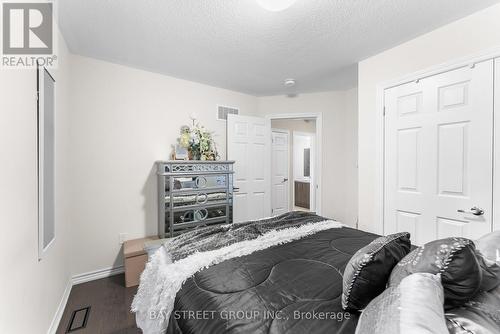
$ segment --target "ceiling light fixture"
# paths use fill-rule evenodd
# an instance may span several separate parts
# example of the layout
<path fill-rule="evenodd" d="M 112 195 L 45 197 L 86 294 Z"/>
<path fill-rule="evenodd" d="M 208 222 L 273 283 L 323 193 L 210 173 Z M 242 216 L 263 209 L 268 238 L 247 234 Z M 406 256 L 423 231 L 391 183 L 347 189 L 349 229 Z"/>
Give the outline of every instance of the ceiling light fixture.
<path fill-rule="evenodd" d="M 297 0 L 256 0 L 259 5 L 266 10 L 276 12 L 284 10 L 288 8 L 293 5 L 293 3 Z"/>
<path fill-rule="evenodd" d="M 284 86 L 288 88 L 294 87 L 296 83 L 295 79 L 286 79 L 284 82 Z"/>

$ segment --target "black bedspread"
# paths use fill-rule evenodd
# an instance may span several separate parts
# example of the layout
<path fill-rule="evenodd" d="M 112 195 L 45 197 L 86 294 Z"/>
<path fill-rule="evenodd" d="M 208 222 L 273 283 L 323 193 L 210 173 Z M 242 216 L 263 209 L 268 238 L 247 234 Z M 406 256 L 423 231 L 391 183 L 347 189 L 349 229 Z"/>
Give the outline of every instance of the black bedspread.
<path fill-rule="evenodd" d="M 174 312 L 172 314 L 167 333 L 223 334 L 260 333 L 280 334 L 285 333 L 311 334 L 322 333 L 354 333 L 359 315 L 344 312 L 341 307 L 342 273 L 351 256 L 359 249 L 375 239 L 377 235 L 349 228 L 339 228 L 324 231 L 297 241 L 256 252 L 250 255 L 229 260 L 199 272 L 187 281 L 177 295 Z"/>

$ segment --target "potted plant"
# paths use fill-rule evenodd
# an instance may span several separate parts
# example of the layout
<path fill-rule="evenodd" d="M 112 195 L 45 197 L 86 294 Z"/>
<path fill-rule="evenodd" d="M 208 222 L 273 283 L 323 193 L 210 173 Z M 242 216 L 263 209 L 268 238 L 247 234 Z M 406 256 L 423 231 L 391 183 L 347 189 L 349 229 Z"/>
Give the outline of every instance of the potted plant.
<path fill-rule="evenodd" d="M 193 120 L 193 127 L 185 126 L 181 126 L 181 135 L 178 141 L 180 145 L 188 150 L 188 154 L 189 160 L 217 160 L 218 154 L 212 132 L 207 130 L 206 128 Z"/>

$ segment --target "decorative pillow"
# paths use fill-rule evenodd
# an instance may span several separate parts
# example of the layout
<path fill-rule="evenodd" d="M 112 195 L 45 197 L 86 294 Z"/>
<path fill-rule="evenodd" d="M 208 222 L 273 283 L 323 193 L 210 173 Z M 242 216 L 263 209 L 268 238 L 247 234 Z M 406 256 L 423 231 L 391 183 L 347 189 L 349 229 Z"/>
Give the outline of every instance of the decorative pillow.
<path fill-rule="evenodd" d="M 492 261 L 484 256 L 479 250 L 476 250 L 476 257 L 480 266 L 482 273 L 482 279 L 480 287 L 480 291 L 489 291 L 495 288 L 500 285 L 500 267 L 496 262 Z"/>
<path fill-rule="evenodd" d="M 356 252 L 349 261 L 344 272 L 343 279 L 343 284 L 342 305 L 344 309 L 354 311 L 364 309 L 372 299 L 384 291 L 392 269 L 403 257 L 410 252 L 410 233 L 404 232 L 378 238 Z"/>
<path fill-rule="evenodd" d="M 483 272 L 483 276 L 481 286 L 481 291 L 489 291 L 500 285 L 500 231 L 495 231 L 485 235 L 476 241 L 475 243 L 477 250 L 476 254 Z"/>
<path fill-rule="evenodd" d="M 466 333 L 483 334 L 487 334 L 500 333 L 500 286 L 495 289 L 487 292 L 483 291 L 460 307 L 447 311 L 445 315 L 447 322 L 448 330 L 450 334 L 462 334 Z"/>
<path fill-rule="evenodd" d="M 417 273 L 404 278 L 398 286 L 388 288 L 380 295 L 370 302 L 361 315 L 357 325 L 356 334 L 448 334 L 443 307 L 444 294 L 439 275 L 435 275 L 423 273 Z"/>
<path fill-rule="evenodd" d="M 441 274 L 441 280 L 444 288 L 445 304 L 446 309 L 461 305 L 473 297 L 479 290 L 482 279 L 482 271 L 476 255 L 476 250 L 474 244 L 471 240 L 463 238 L 453 237 L 430 242 L 416 249 L 409 254 L 395 266 L 391 274 L 389 282 L 389 286 L 395 286 L 401 282 L 403 278 L 414 273 L 422 273 Z"/>

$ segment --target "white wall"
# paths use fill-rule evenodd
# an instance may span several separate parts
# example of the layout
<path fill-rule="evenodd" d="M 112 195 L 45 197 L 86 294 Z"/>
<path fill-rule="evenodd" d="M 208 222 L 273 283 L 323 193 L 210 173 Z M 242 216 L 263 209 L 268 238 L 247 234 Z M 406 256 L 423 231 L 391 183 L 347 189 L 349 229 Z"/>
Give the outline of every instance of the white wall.
<path fill-rule="evenodd" d="M 355 158 L 357 150 L 356 129 L 357 89 L 343 91 L 307 94 L 302 94 L 295 97 L 280 96 L 262 97 L 258 99 L 258 113 L 262 116 L 274 114 L 305 113 L 309 112 L 322 113 L 323 117 L 323 127 L 322 132 L 323 136 L 322 149 L 323 156 L 322 169 L 322 215 L 338 220 L 355 227 L 357 217 L 356 206 L 357 175 Z"/>
<path fill-rule="evenodd" d="M 366 230 L 381 233 L 383 232 L 375 227 L 376 184 L 376 177 L 380 172 L 376 163 L 376 140 L 375 136 L 376 112 L 376 88 L 379 83 L 406 75 L 451 60 L 456 59 L 496 47 L 500 46 L 500 5 L 495 5 L 403 44 L 359 63 L 359 191 L 359 228 Z"/>
<path fill-rule="evenodd" d="M 72 61 L 72 116 L 71 120 L 72 174 L 74 178 L 72 199 L 73 233 L 76 237 L 73 241 L 73 274 L 79 274 L 100 269 L 122 265 L 121 250 L 119 243 L 119 233 L 129 233 L 129 239 L 157 233 L 157 183 L 153 162 L 168 159 L 172 145 L 178 136 L 181 125 L 190 123 L 189 114 L 196 111 L 202 124 L 216 132 L 218 147 L 224 159 L 225 153 L 225 122 L 216 120 L 216 104 L 239 107 L 242 114 L 255 114 L 258 100 L 252 96 L 182 80 L 80 56 L 73 56 Z"/>
<path fill-rule="evenodd" d="M 68 213 L 68 145 L 69 140 L 68 123 L 68 83 L 69 79 L 68 52 L 63 40 L 59 37 L 57 54 L 59 61 L 59 69 L 51 72 L 56 80 L 56 239 L 40 262 L 38 260 L 37 180 L 37 155 L 36 70 L 24 70 L 18 69 L 0 70 L 0 152 L 2 159 L 0 166 L 0 221 L 2 233 L 0 235 L 0 261 L 2 268 L 0 283 L 2 289 L 0 305 L 0 333 L 46 333 L 56 312 L 70 277 L 69 256 L 69 242 L 70 237 Z"/>

